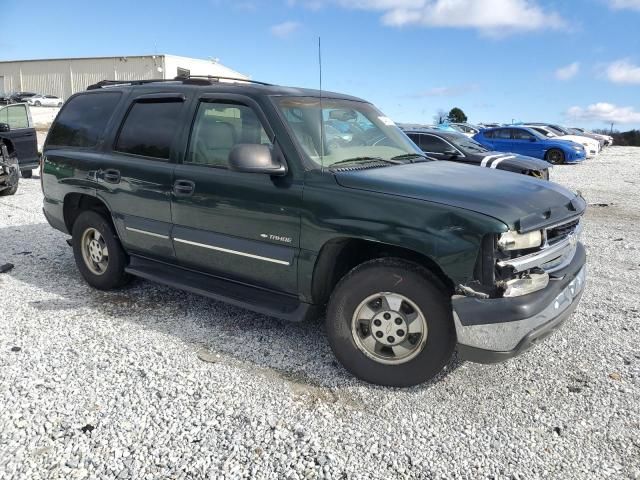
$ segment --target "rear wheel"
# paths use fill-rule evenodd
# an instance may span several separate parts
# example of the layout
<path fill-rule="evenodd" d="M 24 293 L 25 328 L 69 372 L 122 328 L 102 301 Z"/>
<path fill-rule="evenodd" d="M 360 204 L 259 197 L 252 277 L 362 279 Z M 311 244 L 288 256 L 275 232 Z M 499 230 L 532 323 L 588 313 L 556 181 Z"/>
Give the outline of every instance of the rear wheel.
<path fill-rule="evenodd" d="M 25 178 L 32 178 L 33 173 L 32 170 L 22 170 L 21 173 L 22 177 Z"/>
<path fill-rule="evenodd" d="M 39 101 L 35 101 L 34 105 L 37 107 L 40 107 L 41 106 L 41 102 Z"/>
<path fill-rule="evenodd" d="M 127 283 L 130 277 L 124 270 L 126 265 L 126 256 L 110 222 L 105 217 L 94 211 L 83 211 L 73 224 L 72 233 L 72 244 L 76 263 L 82 275 L 89 284 L 97 289 L 108 290 L 120 287 Z"/>
<path fill-rule="evenodd" d="M 564 163 L 565 161 L 565 155 L 563 151 L 558 149 L 552 149 L 547 152 L 546 156 L 546 160 L 555 165 L 559 165 Z"/>
<path fill-rule="evenodd" d="M 331 296 L 327 313 L 327 334 L 334 353 L 347 370 L 363 380 L 380 385 L 402 387 L 419 384 L 437 375 L 451 358 L 456 343 L 449 296 L 440 285 L 437 279 L 421 266 L 398 259 L 378 259 L 363 264 L 355 268 L 342 279 Z"/>

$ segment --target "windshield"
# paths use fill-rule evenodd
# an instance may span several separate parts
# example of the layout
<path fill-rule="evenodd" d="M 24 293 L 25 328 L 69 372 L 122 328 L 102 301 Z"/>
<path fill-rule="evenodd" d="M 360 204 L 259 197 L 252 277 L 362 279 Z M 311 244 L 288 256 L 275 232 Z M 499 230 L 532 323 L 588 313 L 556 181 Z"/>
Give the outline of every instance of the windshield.
<path fill-rule="evenodd" d="M 380 159 L 388 161 L 400 156 L 424 155 L 407 136 L 397 127 L 393 121 L 386 117 L 371 104 L 355 101 L 326 98 L 322 98 L 322 126 L 320 120 L 320 99 L 315 97 L 281 97 L 276 99 L 276 103 L 301 148 L 310 160 L 320 167 L 330 166 L 338 162 L 355 161 L 363 161 L 369 159 Z"/>
<path fill-rule="evenodd" d="M 454 135 L 445 137 L 465 153 L 485 153 L 489 151 L 489 150 L 471 138 L 464 135 Z"/>

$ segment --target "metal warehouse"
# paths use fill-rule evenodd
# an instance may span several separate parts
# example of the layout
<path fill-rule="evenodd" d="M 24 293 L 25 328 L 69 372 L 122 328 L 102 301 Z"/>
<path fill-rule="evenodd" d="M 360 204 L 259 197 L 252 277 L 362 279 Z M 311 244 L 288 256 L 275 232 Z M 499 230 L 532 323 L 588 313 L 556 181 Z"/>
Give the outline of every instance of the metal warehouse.
<path fill-rule="evenodd" d="M 248 77 L 220 64 L 215 60 L 209 60 L 162 54 L 156 55 L 104 57 L 70 58 L 11 61 L 0 61 L 0 92 L 10 92 L 25 91 L 59 96 L 64 99 L 79 91 L 85 90 L 87 86 L 105 79 L 117 80 L 147 79 L 156 78 L 168 79 L 187 74 L 220 76 L 247 79 Z"/>

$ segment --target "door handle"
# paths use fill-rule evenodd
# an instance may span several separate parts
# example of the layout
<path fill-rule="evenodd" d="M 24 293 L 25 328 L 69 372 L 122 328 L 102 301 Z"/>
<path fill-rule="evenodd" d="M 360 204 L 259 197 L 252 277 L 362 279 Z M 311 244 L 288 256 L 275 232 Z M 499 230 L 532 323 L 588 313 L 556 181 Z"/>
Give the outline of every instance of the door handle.
<path fill-rule="evenodd" d="M 190 196 L 194 193 L 195 189 L 195 182 L 188 180 L 175 180 L 173 187 L 173 191 L 176 196 L 181 197 L 186 197 Z"/>
<path fill-rule="evenodd" d="M 119 183 L 121 179 L 121 175 L 119 171 L 114 169 L 107 169 L 103 171 L 101 176 L 105 182 L 115 184 Z"/>

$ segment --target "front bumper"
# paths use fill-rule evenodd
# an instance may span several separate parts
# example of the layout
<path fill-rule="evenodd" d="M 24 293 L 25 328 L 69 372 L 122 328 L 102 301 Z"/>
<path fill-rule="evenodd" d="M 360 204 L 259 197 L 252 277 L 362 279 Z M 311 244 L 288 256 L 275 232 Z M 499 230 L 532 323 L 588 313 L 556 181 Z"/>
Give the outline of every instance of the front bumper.
<path fill-rule="evenodd" d="M 458 352 L 463 359 L 479 363 L 495 363 L 507 360 L 522 353 L 551 334 L 567 320 L 576 308 L 583 293 L 586 281 L 586 257 L 583 245 L 579 244 L 574 257 L 568 266 L 555 272 L 548 286 L 544 290 L 520 297 L 493 299 L 483 299 L 464 297 L 453 297 L 453 314 L 458 342 Z"/>

